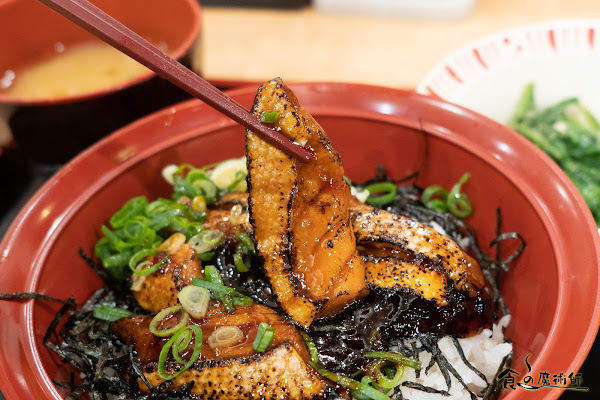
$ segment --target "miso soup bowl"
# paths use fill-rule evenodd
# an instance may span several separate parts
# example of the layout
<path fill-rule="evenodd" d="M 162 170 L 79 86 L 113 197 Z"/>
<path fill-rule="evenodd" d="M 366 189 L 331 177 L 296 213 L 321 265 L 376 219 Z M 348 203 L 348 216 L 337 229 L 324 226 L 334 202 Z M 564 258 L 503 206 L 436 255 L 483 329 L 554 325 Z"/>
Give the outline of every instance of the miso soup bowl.
<path fill-rule="evenodd" d="M 190 97 L 149 70 L 124 82 L 74 95 L 38 99 L 16 98 L 0 90 L 0 128 L 10 132 L 0 132 L 0 138 L 12 137 L 23 152 L 35 161 L 46 163 L 63 163 L 94 142 L 126 124 L 151 112 Z M 35 0 L 0 0 L 0 77 L 6 85 L 14 72 L 17 80 L 22 69 L 51 58 L 74 47 L 99 42 L 99 40 L 70 21 Z M 201 23 L 200 8 L 196 0 L 91 0 L 94 4 L 139 34 L 157 45 L 172 57 L 189 65 L 193 45 L 199 36 Z"/>
<path fill-rule="evenodd" d="M 476 229 L 482 248 L 495 237 L 497 208 L 501 209 L 503 231 L 520 233 L 527 244 L 524 252 L 504 278 L 503 293 L 513 318 L 505 333 L 514 343 L 513 369 L 526 376 L 525 358 L 528 354 L 533 374 L 543 371 L 553 374 L 576 372 L 589 351 L 599 326 L 600 304 L 599 279 L 600 239 L 594 220 L 574 186 L 550 159 L 521 137 L 496 122 L 457 106 L 410 92 L 380 87 L 330 83 L 291 84 L 300 101 L 322 125 L 343 159 L 346 175 L 357 182 L 373 176 L 378 163 L 384 166 L 394 180 L 419 172 L 415 184 L 451 186 L 466 171 L 472 176 L 464 188 L 474 204 L 474 214 L 465 221 Z M 102 282 L 78 255 L 80 248 L 92 255 L 100 226 L 131 197 L 143 195 L 153 198 L 170 196 L 170 186 L 161 178 L 161 169 L 168 164 L 190 163 L 198 166 L 244 155 L 244 129 L 204 104 L 193 99 L 143 118 L 108 136 L 69 162 L 35 194 L 13 222 L 0 246 L 0 292 L 37 292 L 64 299 L 73 296 L 82 304 Z M 61 394 L 51 381 L 68 377 L 68 369 L 42 345 L 43 336 L 58 307 L 55 303 L 29 300 L 0 303 L 0 388 L 8 399 L 61 399 Z M 555 399 L 562 393 L 558 389 L 545 389 L 537 391 L 505 390 L 505 399 Z M 230 91 L 232 97 L 250 109 L 257 86 Z"/>

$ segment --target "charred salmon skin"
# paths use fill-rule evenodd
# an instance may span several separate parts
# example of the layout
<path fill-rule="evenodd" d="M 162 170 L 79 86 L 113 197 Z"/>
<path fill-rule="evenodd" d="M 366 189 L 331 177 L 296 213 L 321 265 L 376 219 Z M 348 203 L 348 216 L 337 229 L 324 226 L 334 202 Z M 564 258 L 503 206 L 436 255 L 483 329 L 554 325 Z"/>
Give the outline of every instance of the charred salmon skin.
<path fill-rule="evenodd" d="M 266 112 L 278 116 L 273 126 L 286 136 L 310 149 L 315 157 L 310 163 L 297 161 L 264 141 L 249 130 L 246 135 L 247 177 L 249 200 L 250 221 L 253 227 L 258 254 L 264 261 L 264 269 L 278 301 L 284 310 L 295 322 L 307 328 L 315 318 L 334 314 L 346 305 L 368 293 L 365 278 L 364 262 L 356 250 L 356 243 L 348 209 L 351 199 L 350 189 L 343 179 L 344 169 L 339 155 L 321 127 L 307 111 L 301 107 L 294 93 L 279 79 L 273 79 L 259 88 L 252 111 L 260 119 Z"/>
<path fill-rule="evenodd" d="M 318 373 L 307 364 L 310 359 L 306 345 L 295 327 L 281 318 L 272 309 L 255 303 L 251 306 L 238 306 L 233 313 L 227 313 L 219 303 L 213 301 L 205 318 L 198 320 L 191 318 L 188 323 L 200 326 L 203 334 L 200 356 L 189 368 L 175 377 L 165 391 L 174 392 L 191 386 L 190 395 L 197 398 L 226 400 L 249 399 L 322 399 L 328 386 Z M 125 343 L 132 345 L 137 357 L 136 361 L 147 380 L 153 387 L 165 381 L 158 374 L 158 361 L 161 350 L 168 339 L 153 335 L 148 328 L 153 316 L 138 315 L 116 321 L 113 325 L 113 330 Z M 237 343 L 225 347 L 213 346 L 210 342 L 210 337 L 219 327 L 239 327 L 243 335 Z M 264 353 L 255 352 L 252 345 L 260 322 L 265 322 L 275 329 L 275 338 Z M 176 361 L 170 355 L 165 364 L 166 371 L 171 375 L 175 370 Z M 139 378 L 138 383 L 143 393 L 149 393 L 148 387 Z M 193 346 L 193 339 L 189 346 Z"/>

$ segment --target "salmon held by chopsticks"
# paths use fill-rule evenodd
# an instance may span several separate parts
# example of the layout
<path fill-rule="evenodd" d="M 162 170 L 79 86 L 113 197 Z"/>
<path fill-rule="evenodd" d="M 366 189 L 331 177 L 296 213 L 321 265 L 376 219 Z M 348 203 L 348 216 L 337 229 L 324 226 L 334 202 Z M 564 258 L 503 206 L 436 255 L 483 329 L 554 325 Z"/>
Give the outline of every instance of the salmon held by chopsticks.
<path fill-rule="evenodd" d="M 258 91 L 252 111 L 259 119 L 265 115 L 276 116 L 274 127 L 287 137 L 310 149 L 316 156 L 309 162 L 298 161 L 265 142 L 252 132 L 247 130 L 246 141 L 250 221 L 253 227 L 258 254 L 264 261 L 264 268 L 277 299 L 286 313 L 301 326 L 307 328 L 315 318 L 333 315 L 347 304 L 368 294 L 364 262 L 356 250 L 356 241 L 349 215 L 350 189 L 343 179 L 344 171 L 341 159 L 321 127 L 307 111 L 300 106 L 295 95 L 279 78 L 264 84 Z"/>

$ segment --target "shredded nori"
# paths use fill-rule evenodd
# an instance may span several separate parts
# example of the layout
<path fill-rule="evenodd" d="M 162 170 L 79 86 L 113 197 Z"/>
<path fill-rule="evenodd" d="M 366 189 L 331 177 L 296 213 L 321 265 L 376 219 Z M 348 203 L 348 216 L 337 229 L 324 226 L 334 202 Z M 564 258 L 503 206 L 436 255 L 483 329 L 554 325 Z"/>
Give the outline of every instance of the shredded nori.
<path fill-rule="evenodd" d="M 427 393 L 436 394 L 440 394 L 446 396 L 450 396 L 449 392 L 442 390 L 438 390 L 418 383 L 407 381 L 406 381 L 402 383 L 402 386 L 422 391 Z"/>
<path fill-rule="evenodd" d="M 392 202 L 383 208 L 387 211 L 402 215 L 428 225 L 438 224 L 454 241 L 459 242 L 467 237 L 474 256 L 480 265 L 482 271 L 489 284 L 490 288 L 486 287 L 495 308 L 505 315 L 509 314 L 509 310 L 501 293 L 502 273 L 510 271 L 509 264 L 516 260 L 524 250 L 526 244 L 524 238 L 516 232 L 503 232 L 501 208 L 496 209 L 496 237 L 490 242 L 489 247 L 495 249 L 495 257 L 490 257 L 480 246 L 474 230 L 462 220 L 454 215 L 426 208 L 419 198 L 423 189 L 415 185 L 399 186 L 396 196 Z M 413 343 L 412 350 L 402 345 L 401 352 L 406 355 L 418 358 L 418 352 L 425 350 L 431 353 L 432 357 L 429 364 L 425 369 L 425 373 L 437 364 L 446 382 L 449 392 L 451 385 L 450 374 L 454 375 L 461 384 L 469 393 L 472 399 L 478 399 L 477 395 L 470 390 L 458 373 L 442 354 L 438 346 L 439 337 L 427 336 L 423 335 L 419 339 L 423 347 L 418 349 Z M 496 378 L 488 385 L 483 395 L 484 400 L 496 399 L 500 395 L 501 387 Z M 366 186 L 374 183 L 391 181 L 384 168 L 378 165 L 375 177 L 359 186 Z M 516 240 L 520 241 L 518 248 L 511 254 L 502 259 L 502 245 L 505 240 Z M 468 362 L 456 338 L 452 337 L 460 357 L 467 366 L 488 383 L 485 375 Z M 449 395 L 449 393 L 411 382 L 404 382 L 403 386 L 409 387 L 427 392 Z M 509 366 L 512 359 L 512 352 L 503 359 L 496 375 Z M 419 176 L 417 172 L 402 179 L 397 182 L 407 182 Z M 416 371 L 418 378 L 421 371 Z"/>
<path fill-rule="evenodd" d="M 489 385 L 489 383 L 486 376 L 469 362 L 465 355 L 462 347 L 460 343 L 456 337 L 451 337 L 451 338 L 460 357 L 464 364 L 481 378 L 485 383 Z"/>
<path fill-rule="evenodd" d="M 498 368 L 493 381 L 487 388 L 483 395 L 482 400 L 492 400 L 498 398 L 502 389 L 502 384 L 497 378 L 500 373 L 511 365 L 512 361 L 512 352 L 504 357 Z"/>
<path fill-rule="evenodd" d="M 34 292 L 18 292 L 14 293 L 0 293 L 0 300 L 28 300 L 33 299 L 40 300 L 44 300 L 56 302 L 66 304 L 69 300 L 64 300 Z"/>
<path fill-rule="evenodd" d="M 120 341 L 111 331 L 111 323 L 94 318 L 92 314 L 95 307 L 105 305 L 127 309 L 138 314 L 143 312 L 134 300 L 126 283 L 113 280 L 100 264 L 80 250 L 81 257 L 105 282 L 105 287 L 98 289 L 80 309 L 76 309 L 76 300 L 71 297 L 67 301 L 35 293 L 0 294 L 0 299 L 24 300 L 29 299 L 47 300 L 63 303 L 47 330 L 43 340 L 44 344 L 67 363 L 75 367 L 82 378 L 78 380 L 72 372 L 69 381 L 54 381 L 57 387 L 69 389 L 71 393 L 66 399 L 76 399 L 87 391 L 93 399 L 103 399 L 114 398 L 126 400 L 130 399 L 161 400 L 189 398 L 194 382 L 172 394 L 163 392 L 172 382 L 167 381 L 153 388 L 137 363 L 132 349 Z M 502 233 L 501 211 L 497 209 L 497 234 L 489 246 L 497 248 L 494 259 L 481 250 L 473 230 L 459 218 L 424 207 L 419 198 L 422 188 L 412 185 L 399 187 L 395 199 L 384 209 L 427 224 L 438 223 L 456 242 L 468 236 L 473 253 L 492 289 L 491 298 L 503 314 L 509 313 L 500 291 L 502 272 L 509 270 L 508 265 L 521 254 L 525 246 L 523 238 L 516 233 Z M 418 347 L 414 340 L 410 346 L 399 342 L 401 353 L 417 359 L 419 352 L 426 350 L 432 354 L 432 359 L 426 370 L 437 364 L 447 384 L 448 391 L 439 390 L 412 382 L 404 382 L 402 386 L 430 393 L 449 395 L 452 374 L 469 393 L 473 400 L 478 396 L 469 389 L 459 374 L 443 355 L 438 345 L 439 336 L 419 335 L 422 347 Z M 503 240 L 516 239 L 521 241 L 519 248 L 511 255 L 501 260 L 501 247 Z M 502 387 L 496 378 L 487 386 L 482 400 L 490 400 L 498 397 Z M 463 362 L 487 382 L 484 375 L 468 362 L 456 338 L 452 338 Z M 390 180 L 383 167 L 378 167 L 376 176 L 364 185 Z M 503 359 L 497 373 L 509 366 L 512 358 L 512 353 Z M 141 397 L 138 378 L 149 388 L 150 394 Z M 216 257 L 221 268 L 226 263 L 223 254 Z M 400 400 L 404 397 L 398 387 L 393 398 Z M 418 176 L 417 172 L 395 183 L 408 181 Z M 255 300 L 263 300 L 261 291 L 256 290 Z M 68 319 L 59 331 L 58 326 L 66 315 Z M 340 329 L 336 326 L 330 326 L 333 330 Z M 415 371 L 418 378 L 421 371 Z"/>
<path fill-rule="evenodd" d="M 499 207 L 496 211 L 496 237 L 490 242 L 489 247 L 495 249 L 495 257 L 489 256 L 480 246 L 474 230 L 461 219 L 449 213 L 442 212 L 427 208 L 419 199 L 423 189 L 413 184 L 399 187 L 396 195 L 392 202 L 382 208 L 387 211 L 407 217 L 428 225 L 437 224 L 456 242 L 462 241 L 465 237 L 469 239 L 470 247 L 474 256 L 480 265 L 482 272 L 489 283 L 491 290 L 490 296 L 495 307 L 504 315 L 510 314 L 508 308 L 501 293 L 502 273 L 510 270 L 509 265 L 521 255 L 526 245 L 524 238 L 516 232 L 502 232 L 502 214 Z M 374 178 L 358 186 L 364 186 L 375 183 L 392 181 L 383 167 L 378 165 L 376 169 L 376 173 Z M 510 255 L 502 259 L 501 244 L 507 240 L 516 240 L 520 241 L 518 248 Z M 417 172 L 394 182 L 408 182 L 417 177 Z M 490 291 L 486 286 L 486 291 Z"/>

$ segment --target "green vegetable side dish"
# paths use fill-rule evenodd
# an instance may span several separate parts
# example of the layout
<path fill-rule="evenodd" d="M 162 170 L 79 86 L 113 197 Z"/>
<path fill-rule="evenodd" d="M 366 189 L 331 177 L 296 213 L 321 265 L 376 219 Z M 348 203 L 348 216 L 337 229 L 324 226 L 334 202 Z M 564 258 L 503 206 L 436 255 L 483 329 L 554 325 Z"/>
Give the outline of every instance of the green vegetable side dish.
<path fill-rule="evenodd" d="M 597 223 L 600 224 L 600 125 L 588 109 L 583 106 L 577 98 L 568 98 L 546 108 L 536 108 L 534 96 L 534 85 L 529 83 L 525 87 L 517 104 L 514 114 L 508 123 L 509 127 L 518 132 L 529 140 L 553 159 L 563 170 L 576 186 L 589 207 Z"/>

